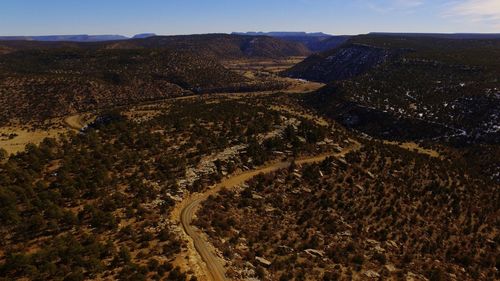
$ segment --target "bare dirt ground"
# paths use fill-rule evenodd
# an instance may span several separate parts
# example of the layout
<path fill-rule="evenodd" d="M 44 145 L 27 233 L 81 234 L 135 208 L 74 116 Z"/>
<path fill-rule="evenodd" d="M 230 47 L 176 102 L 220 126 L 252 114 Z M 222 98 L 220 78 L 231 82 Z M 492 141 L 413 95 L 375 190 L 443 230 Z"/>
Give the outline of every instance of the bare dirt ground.
<path fill-rule="evenodd" d="M 384 144 L 395 145 L 407 150 L 415 152 L 422 154 L 425 154 L 435 158 L 439 158 L 441 156 L 439 152 L 435 150 L 421 147 L 420 145 L 414 142 L 406 142 L 402 143 L 389 141 L 384 141 Z"/>

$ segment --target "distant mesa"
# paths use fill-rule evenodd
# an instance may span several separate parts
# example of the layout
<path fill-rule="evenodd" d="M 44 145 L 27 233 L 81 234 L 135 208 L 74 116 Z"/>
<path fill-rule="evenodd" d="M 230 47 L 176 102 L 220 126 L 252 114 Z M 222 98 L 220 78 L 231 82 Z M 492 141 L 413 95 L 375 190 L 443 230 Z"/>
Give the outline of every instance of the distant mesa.
<path fill-rule="evenodd" d="M 333 35 L 321 32 L 285 32 L 281 31 L 265 32 L 257 32 L 251 31 L 249 32 L 233 32 L 232 35 L 257 36 L 265 36 L 277 38 L 288 41 L 297 42 L 302 43 L 313 52 L 320 52 L 335 48 L 341 45 L 353 36 L 346 35 Z M 130 37 L 110 34 L 106 35 L 90 35 L 86 34 L 66 35 L 23 36 L 0 36 L 0 41 L 23 41 L 68 42 L 94 42 L 119 41 L 133 39 L 144 39 L 159 36 L 154 33 L 141 33 Z M 374 32 L 370 35 L 389 36 L 420 37 L 430 37 L 446 39 L 500 39 L 500 33 L 409 33 L 394 33 Z"/>
<path fill-rule="evenodd" d="M 58 42 L 93 42 L 116 41 L 127 40 L 131 38 L 121 35 L 92 35 L 82 34 L 80 35 L 57 35 L 35 36 L 0 36 L 0 41 L 35 41 Z M 153 33 L 141 33 L 143 34 L 138 34 L 132 37 L 134 39 L 142 39 L 157 36 Z"/>
<path fill-rule="evenodd" d="M 378 32 L 373 32 L 369 35 L 390 36 L 416 37 L 430 37 L 444 39 L 469 39 L 467 40 L 474 39 L 500 39 L 500 33 L 400 33 Z"/>
<path fill-rule="evenodd" d="M 321 32 L 310 33 L 304 32 L 232 32 L 236 35 L 257 36 L 266 36 L 276 38 L 287 41 L 292 42 L 300 43 L 307 47 L 311 52 L 320 52 L 332 49 L 337 47 L 341 45 L 347 41 L 351 36 L 346 35 L 342 35 L 338 36 L 328 34 Z"/>
<path fill-rule="evenodd" d="M 125 40 L 130 38 L 120 35 L 88 35 L 85 34 L 81 35 L 58 35 L 36 36 L 0 36 L 0 40 L 7 41 L 43 41 L 56 42 L 60 41 L 73 42 L 95 42 L 110 41 Z"/>
<path fill-rule="evenodd" d="M 334 35 L 332 35 L 326 34 L 322 32 L 309 33 L 305 32 L 234 32 L 231 34 L 238 35 L 261 36 L 280 37 L 329 37 Z"/>
<path fill-rule="evenodd" d="M 158 35 L 154 33 L 141 33 L 143 34 L 138 34 L 134 36 L 133 35 L 133 39 L 142 39 L 152 37 L 154 37 Z"/>

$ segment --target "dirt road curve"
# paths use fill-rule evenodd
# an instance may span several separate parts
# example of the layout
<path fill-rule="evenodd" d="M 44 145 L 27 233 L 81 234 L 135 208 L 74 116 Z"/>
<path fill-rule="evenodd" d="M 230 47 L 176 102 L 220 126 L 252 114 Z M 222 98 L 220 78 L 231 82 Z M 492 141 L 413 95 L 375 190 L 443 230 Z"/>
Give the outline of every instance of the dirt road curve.
<path fill-rule="evenodd" d="M 202 202 L 212 195 L 220 191 L 223 187 L 228 188 L 234 187 L 241 184 L 255 176 L 262 173 L 269 173 L 281 169 L 289 167 L 292 162 L 279 162 L 264 167 L 238 174 L 224 180 L 214 188 L 206 192 L 189 198 L 181 212 L 180 216 L 180 220 L 185 232 L 193 241 L 196 250 L 206 264 L 208 272 L 207 276 L 211 277 L 211 281 L 220 281 L 229 280 L 225 275 L 225 270 L 221 260 L 215 255 L 213 248 L 202 236 L 199 229 L 191 225 L 194 215 Z M 360 149 L 360 145 L 356 143 L 346 148 L 341 153 L 331 153 L 302 159 L 296 160 L 296 164 L 318 163 L 331 156 L 336 157 L 341 157 L 352 151 Z"/>
<path fill-rule="evenodd" d="M 65 118 L 64 119 L 64 123 L 65 123 L 67 127 L 76 131 L 80 131 L 85 125 L 85 124 L 82 119 L 82 115 L 80 114 L 77 114 L 69 116 Z"/>

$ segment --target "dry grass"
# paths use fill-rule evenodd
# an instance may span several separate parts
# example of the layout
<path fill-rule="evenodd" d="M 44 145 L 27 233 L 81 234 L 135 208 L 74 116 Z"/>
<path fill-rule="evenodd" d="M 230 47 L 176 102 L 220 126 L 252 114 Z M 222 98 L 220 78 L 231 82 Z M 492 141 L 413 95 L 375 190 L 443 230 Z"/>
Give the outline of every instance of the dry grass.
<path fill-rule="evenodd" d="M 284 92 L 291 93 L 303 93 L 312 92 L 317 90 L 326 85 L 322 83 L 313 82 L 304 80 L 288 78 L 280 78 L 290 83 L 290 84 L 289 88 Z"/>
<path fill-rule="evenodd" d="M 13 134 L 15 137 L 11 138 L 7 137 L 0 137 L 0 147 L 6 150 L 10 154 L 14 154 L 19 152 L 24 151 L 27 144 L 38 144 L 42 142 L 46 138 L 57 138 L 59 135 L 68 131 L 68 129 L 59 127 L 57 128 L 45 130 L 43 129 L 29 129 L 18 127 L 2 127 L 0 130 L 0 135 L 9 135 Z"/>
<path fill-rule="evenodd" d="M 288 88 L 283 91 L 289 93 L 302 93 L 315 91 L 324 86 L 325 84 L 296 79 L 280 77 L 279 73 L 292 67 L 303 60 L 305 57 L 291 57 L 284 59 L 256 59 L 234 60 L 224 62 L 224 66 L 229 69 L 240 74 L 249 79 L 256 80 L 262 79 L 280 81 L 289 84 Z"/>
<path fill-rule="evenodd" d="M 20 124 L 13 122 L 6 126 L 0 128 L 0 147 L 6 150 L 8 154 L 14 154 L 25 150 L 26 145 L 31 144 L 39 145 L 45 138 L 57 138 L 62 134 L 66 133 L 72 130 L 78 131 L 94 120 L 95 116 L 88 113 L 83 113 L 64 117 L 50 119 L 42 123 L 31 122 L 27 124 Z"/>
<path fill-rule="evenodd" d="M 229 69 L 233 71 L 239 72 L 241 74 L 248 75 L 248 72 L 261 72 L 271 74 L 280 72 L 287 69 L 304 60 L 305 57 L 289 57 L 291 58 L 279 59 L 252 59 L 232 60 L 224 62 L 223 65 Z"/>
<path fill-rule="evenodd" d="M 441 156 L 440 153 L 435 150 L 421 147 L 420 145 L 414 142 L 408 142 L 400 143 L 398 142 L 384 141 L 385 144 L 394 145 L 398 146 L 405 149 L 422 154 L 425 154 L 435 158 L 439 158 Z"/>

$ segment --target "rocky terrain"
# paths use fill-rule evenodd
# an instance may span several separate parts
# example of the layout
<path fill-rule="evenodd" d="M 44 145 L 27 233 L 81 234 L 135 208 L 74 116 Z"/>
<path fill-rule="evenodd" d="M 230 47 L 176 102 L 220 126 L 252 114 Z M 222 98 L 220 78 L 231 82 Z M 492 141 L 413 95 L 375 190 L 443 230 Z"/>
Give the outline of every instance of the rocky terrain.
<path fill-rule="evenodd" d="M 465 143 L 493 143 L 498 141 L 499 137 L 498 127 L 500 111 L 500 83 L 498 79 L 500 71 L 500 62 L 497 58 L 500 51 L 500 41 L 496 39 L 466 40 L 371 35 L 352 38 L 349 42 L 334 50 L 310 57 L 284 73 L 288 76 L 329 83 L 318 95 L 311 96 L 310 103 L 346 125 L 374 136 L 401 140 L 406 139 L 420 140 L 438 139 L 442 141 Z"/>
<path fill-rule="evenodd" d="M 336 80 L 345 80 L 363 74 L 387 61 L 393 57 L 397 56 L 398 52 L 391 50 L 359 44 L 346 44 L 341 47 L 330 50 L 326 52 L 313 55 L 290 69 L 284 72 L 284 75 L 295 78 L 299 78 L 314 81 L 327 83 Z"/>
<path fill-rule="evenodd" d="M 498 236 L 496 225 L 498 221 L 498 186 L 450 161 L 444 161 L 379 143 L 362 141 L 363 149 L 348 154 L 345 158 L 330 158 L 319 164 L 291 167 L 269 175 L 258 176 L 236 189 L 222 191 L 216 196 L 209 198 L 198 213 L 197 225 L 205 231 L 227 262 L 228 276 L 234 280 L 482 280 L 497 280 Z"/>

